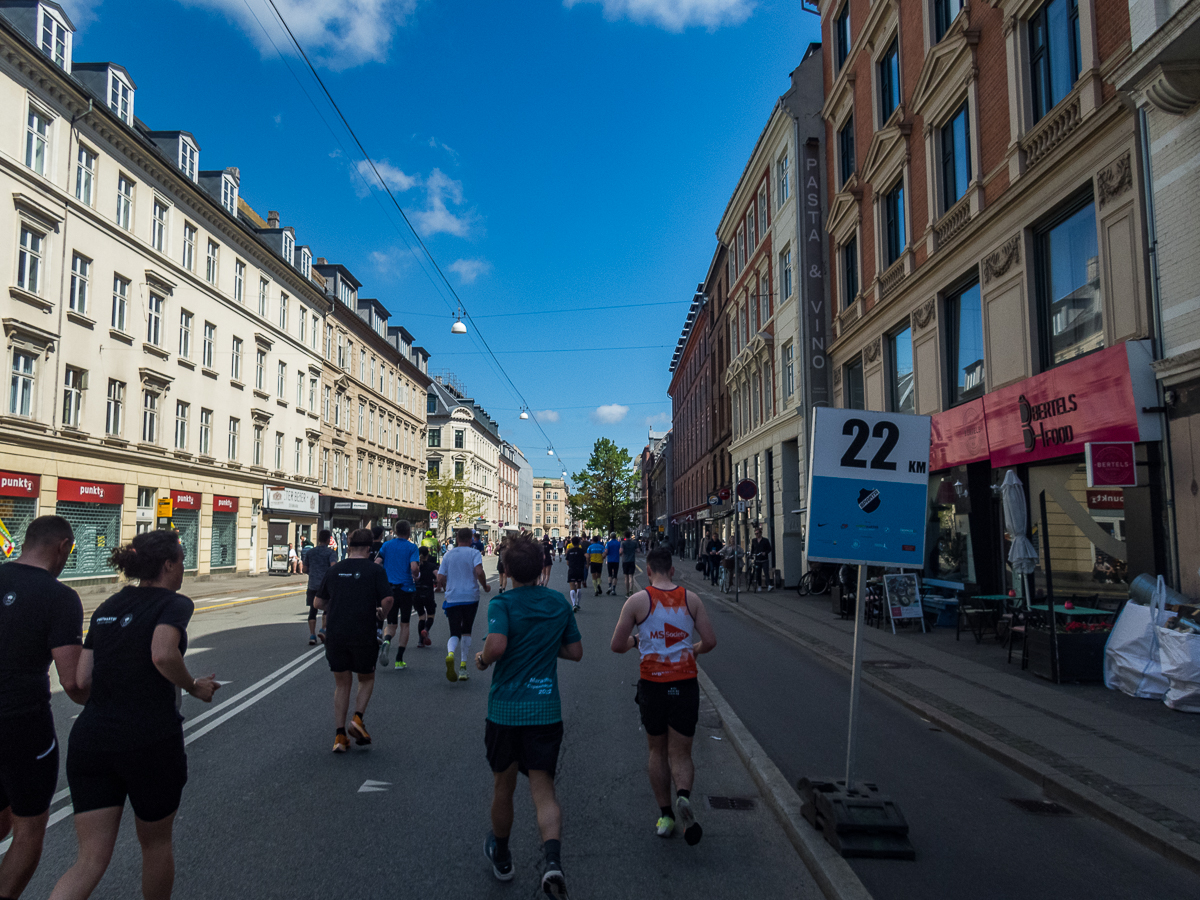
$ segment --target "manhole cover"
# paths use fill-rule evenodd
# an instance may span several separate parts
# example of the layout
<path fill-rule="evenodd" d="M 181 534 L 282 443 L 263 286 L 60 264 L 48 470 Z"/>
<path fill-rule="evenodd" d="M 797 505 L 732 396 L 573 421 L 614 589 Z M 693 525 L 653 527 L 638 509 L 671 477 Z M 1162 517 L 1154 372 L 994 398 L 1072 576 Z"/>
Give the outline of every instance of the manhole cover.
<path fill-rule="evenodd" d="M 1055 802 L 1043 800 L 1018 798 L 1008 798 L 1010 802 L 1022 810 L 1031 814 L 1047 816 L 1070 816 L 1075 815 L 1071 810 Z"/>
<path fill-rule="evenodd" d="M 862 665 L 882 669 L 907 669 L 911 668 L 911 664 L 909 663 L 892 660 L 866 660 Z"/>
<path fill-rule="evenodd" d="M 755 801 L 751 798 L 746 797 L 712 796 L 708 796 L 708 802 L 711 809 L 745 811 L 755 809 Z"/>

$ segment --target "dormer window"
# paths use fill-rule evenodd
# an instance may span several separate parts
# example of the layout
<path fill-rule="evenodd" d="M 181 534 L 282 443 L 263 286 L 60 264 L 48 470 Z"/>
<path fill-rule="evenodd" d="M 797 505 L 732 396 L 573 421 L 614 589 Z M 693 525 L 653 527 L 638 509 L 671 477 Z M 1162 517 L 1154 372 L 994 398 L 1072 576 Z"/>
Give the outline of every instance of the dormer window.
<path fill-rule="evenodd" d="M 283 257 L 290 264 L 294 264 L 294 238 L 289 232 L 285 230 L 282 235 Z"/>
<path fill-rule="evenodd" d="M 302 275 L 306 278 L 311 278 L 311 273 L 312 255 L 310 250 L 303 246 L 300 250 L 300 256 L 299 267 Z"/>
<path fill-rule="evenodd" d="M 222 177 L 221 198 L 222 206 L 232 215 L 236 216 L 237 212 L 238 192 L 238 186 L 230 176 L 226 175 Z"/>
<path fill-rule="evenodd" d="M 197 167 L 198 157 L 197 148 L 186 140 L 185 138 L 181 138 L 179 144 L 179 159 L 178 163 L 181 170 L 189 180 L 195 181 L 197 174 Z"/>
<path fill-rule="evenodd" d="M 64 21 L 53 11 L 43 5 L 40 9 L 41 22 L 39 30 L 40 36 L 40 46 L 43 52 L 58 66 L 69 73 L 71 69 L 70 64 L 71 55 L 70 50 L 71 32 Z"/>
<path fill-rule="evenodd" d="M 125 124 L 132 124 L 133 114 L 133 92 L 131 86 L 115 71 L 110 70 L 109 77 L 110 82 L 109 89 L 109 107 Z"/>
<path fill-rule="evenodd" d="M 349 283 L 344 280 L 339 279 L 340 295 L 341 302 L 348 306 L 353 306 L 356 301 L 356 292 Z"/>

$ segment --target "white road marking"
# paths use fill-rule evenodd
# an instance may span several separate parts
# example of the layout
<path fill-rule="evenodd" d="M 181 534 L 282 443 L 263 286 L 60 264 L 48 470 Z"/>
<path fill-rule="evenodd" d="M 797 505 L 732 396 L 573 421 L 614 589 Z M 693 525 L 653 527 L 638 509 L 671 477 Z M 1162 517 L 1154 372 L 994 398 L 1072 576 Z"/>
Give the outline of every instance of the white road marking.
<path fill-rule="evenodd" d="M 184 655 L 187 657 L 209 651 L 213 648 L 207 647 L 189 647 Z"/>
<path fill-rule="evenodd" d="M 209 709 L 185 721 L 183 727 L 185 731 L 191 728 L 265 685 L 291 668 L 323 651 L 324 647 L 317 647 L 307 651 L 249 687 Z"/>
<path fill-rule="evenodd" d="M 363 784 L 357 791 L 357 793 L 374 792 L 385 792 L 391 784 L 390 782 L 375 781 L 368 779 Z"/>
<path fill-rule="evenodd" d="M 296 668 L 251 698 L 185 738 L 185 745 L 190 743 L 227 721 L 265 697 L 315 663 L 320 661 L 321 657 L 316 656 Z"/>

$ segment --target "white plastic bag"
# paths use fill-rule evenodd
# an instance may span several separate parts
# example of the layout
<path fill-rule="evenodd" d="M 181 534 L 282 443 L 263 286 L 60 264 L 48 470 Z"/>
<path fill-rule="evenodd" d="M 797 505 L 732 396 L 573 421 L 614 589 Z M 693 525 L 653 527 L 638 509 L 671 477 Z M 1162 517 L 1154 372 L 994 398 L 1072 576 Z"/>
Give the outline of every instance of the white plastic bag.
<path fill-rule="evenodd" d="M 1164 579 L 1159 575 L 1150 606 L 1129 602 L 1124 605 L 1106 644 L 1104 659 L 1104 683 L 1109 689 L 1118 690 L 1131 696 L 1152 699 L 1162 699 L 1169 688 L 1160 663 L 1158 627 L 1166 621 L 1165 604 L 1166 596 Z"/>
<path fill-rule="evenodd" d="M 1162 700 L 1167 706 L 1178 711 L 1200 713 L 1200 635 L 1182 632 L 1160 627 L 1158 631 L 1159 656 L 1160 664 L 1169 686 Z"/>

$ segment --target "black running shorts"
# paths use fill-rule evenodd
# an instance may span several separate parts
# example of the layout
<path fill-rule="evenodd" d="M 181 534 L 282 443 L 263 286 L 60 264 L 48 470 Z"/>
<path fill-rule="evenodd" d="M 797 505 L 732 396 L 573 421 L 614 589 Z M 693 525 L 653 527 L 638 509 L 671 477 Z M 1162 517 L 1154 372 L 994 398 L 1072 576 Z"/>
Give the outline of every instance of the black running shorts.
<path fill-rule="evenodd" d="M 392 585 L 393 604 L 386 616 L 387 623 L 394 626 L 398 623 L 409 624 L 416 596 L 415 591 L 406 590 L 397 585 Z"/>
<path fill-rule="evenodd" d="M 568 582 L 577 583 L 583 583 L 586 579 L 585 571 L 581 569 L 572 569 L 568 571 L 567 578 Z"/>
<path fill-rule="evenodd" d="M 593 577 L 598 578 L 601 576 L 602 570 L 602 563 L 589 563 L 590 570 Z"/>
<path fill-rule="evenodd" d="M 183 789 L 188 777 L 183 735 L 181 729 L 177 734 L 144 746 L 137 746 L 116 751 L 89 749 L 86 738 L 82 742 L 73 736 L 68 756 L 66 768 L 75 814 L 113 807 L 123 807 L 127 797 L 136 817 L 145 822 L 155 822 L 167 817 L 178 809 Z"/>
<path fill-rule="evenodd" d="M 379 653 L 378 645 L 374 643 L 364 644 L 348 644 L 332 643 L 327 640 L 325 646 L 325 654 L 331 671 L 336 673 L 347 672 L 353 672 L 361 675 L 374 674 L 376 666 L 376 660 Z"/>
<path fill-rule="evenodd" d="M 548 772 L 552 778 L 555 774 L 563 735 L 563 723 L 521 726 L 506 726 L 487 720 L 485 732 L 486 755 L 493 772 L 504 772 L 516 762 L 520 773 L 528 775 L 531 770 Z"/>
<path fill-rule="evenodd" d="M 52 716 L 48 710 L 30 719 L 9 719 L 0 721 L 0 735 L 4 736 L 0 743 L 0 810 L 11 808 L 12 814 L 24 818 L 37 816 L 47 811 L 57 785 L 59 762 L 59 750 Z"/>
<path fill-rule="evenodd" d="M 642 723 L 648 735 L 659 736 L 667 732 L 668 727 L 685 737 L 694 736 L 698 719 L 699 699 L 699 688 L 697 679 L 689 679 L 666 682 L 659 682 L 640 679 L 638 685 L 637 699 L 641 712 Z"/>
<path fill-rule="evenodd" d="M 614 578 L 617 576 L 619 563 L 609 561 L 607 565 L 608 574 L 610 578 Z"/>
<path fill-rule="evenodd" d="M 314 601 L 317 591 L 316 589 L 311 589 L 311 588 L 306 591 L 306 606 L 310 608 L 314 606 Z"/>
<path fill-rule="evenodd" d="M 433 617 L 436 613 L 436 603 L 433 586 L 418 586 L 416 592 L 414 604 L 418 617 Z"/>
<path fill-rule="evenodd" d="M 479 602 L 468 604 L 460 604 L 446 607 L 445 611 L 449 622 L 451 636 L 458 637 L 470 634 L 478 610 Z"/>
<path fill-rule="evenodd" d="M 632 575 L 636 574 L 636 561 L 627 561 L 622 563 L 622 570 L 624 575 Z"/>

